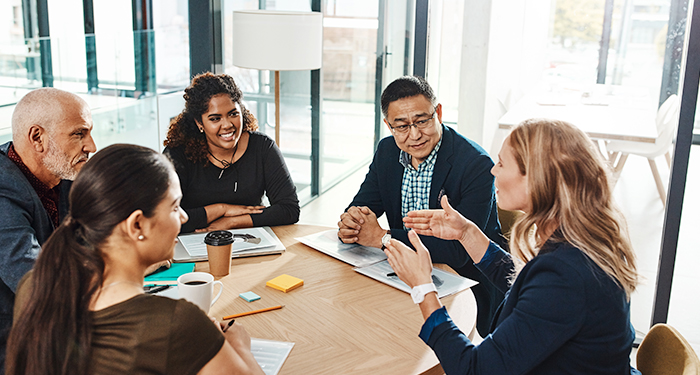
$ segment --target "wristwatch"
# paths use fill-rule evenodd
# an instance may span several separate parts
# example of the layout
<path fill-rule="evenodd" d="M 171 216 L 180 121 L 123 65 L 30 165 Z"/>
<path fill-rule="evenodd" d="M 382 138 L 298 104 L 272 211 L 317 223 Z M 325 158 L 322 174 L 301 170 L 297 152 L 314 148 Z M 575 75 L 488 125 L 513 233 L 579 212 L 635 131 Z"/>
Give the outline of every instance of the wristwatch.
<path fill-rule="evenodd" d="M 385 250 L 387 245 L 389 244 L 391 239 L 392 239 L 390 230 L 387 230 L 385 234 L 382 237 L 381 241 L 382 245 L 381 249 L 384 250 Z"/>
<path fill-rule="evenodd" d="M 418 304 L 424 301 L 425 295 L 431 292 L 437 292 L 437 287 L 432 283 L 427 284 L 418 285 L 412 288 L 411 292 L 411 296 L 415 304 Z"/>

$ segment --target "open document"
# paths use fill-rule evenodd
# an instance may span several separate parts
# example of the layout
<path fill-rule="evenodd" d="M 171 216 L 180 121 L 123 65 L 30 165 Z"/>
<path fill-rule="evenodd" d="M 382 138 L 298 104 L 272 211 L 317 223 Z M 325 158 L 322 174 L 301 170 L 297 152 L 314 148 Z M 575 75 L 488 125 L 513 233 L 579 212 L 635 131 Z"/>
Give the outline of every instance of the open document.
<path fill-rule="evenodd" d="M 394 274 L 393 270 L 386 259 L 387 257 L 381 249 L 353 244 L 345 244 L 337 238 L 337 228 L 301 237 L 296 239 L 300 242 L 319 251 L 356 267 L 354 271 L 406 292 L 410 294 L 410 288 Z M 439 298 L 459 292 L 478 284 L 478 282 L 437 268 L 433 268 L 432 279 L 438 291 Z"/>
<path fill-rule="evenodd" d="M 382 250 L 377 248 L 364 246 L 357 244 L 346 244 L 339 240 L 337 234 L 337 229 L 333 229 L 297 238 L 296 240 L 323 253 L 356 267 L 363 267 L 386 259 L 386 256 Z"/>
<path fill-rule="evenodd" d="M 232 258 L 262 255 L 277 254 L 283 252 L 285 248 L 279 239 L 269 227 L 255 227 L 253 228 L 235 229 L 227 230 L 233 234 L 234 241 L 232 245 Z M 196 234 L 187 234 L 178 236 L 178 242 L 175 247 L 174 262 L 186 262 L 207 260 L 207 254 L 206 245 L 203 240 L 208 233 L 198 233 Z"/>
<path fill-rule="evenodd" d="M 437 268 L 433 268 L 432 275 L 432 281 L 436 286 L 439 298 L 454 294 L 478 284 L 478 282 Z M 411 288 L 397 277 L 387 260 L 359 268 L 355 268 L 355 271 L 359 273 L 384 283 L 410 294 Z"/>
<path fill-rule="evenodd" d="M 295 343 L 290 342 L 276 341 L 255 338 L 251 338 L 251 351 L 254 357 L 266 375 L 274 375 L 278 374 L 287 357 L 288 357 Z"/>

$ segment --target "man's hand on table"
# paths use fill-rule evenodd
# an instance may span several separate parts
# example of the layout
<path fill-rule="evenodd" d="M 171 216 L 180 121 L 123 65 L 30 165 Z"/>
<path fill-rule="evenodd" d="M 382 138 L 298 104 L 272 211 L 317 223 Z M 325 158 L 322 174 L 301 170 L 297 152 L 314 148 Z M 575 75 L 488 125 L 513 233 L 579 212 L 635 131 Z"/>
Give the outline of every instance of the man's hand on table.
<path fill-rule="evenodd" d="M 381 248 L 382 244 L 381 242 L 382 236 L 387 232 L 379 224 L 376 216 L 368 207 L 362 206 L 361 207 L 351 206 L 345 213 L 341 214 L 338 224 L 339 229 L 338 234 L 339 239 L 345 243 L 357 243 L 361 245 Z"/>

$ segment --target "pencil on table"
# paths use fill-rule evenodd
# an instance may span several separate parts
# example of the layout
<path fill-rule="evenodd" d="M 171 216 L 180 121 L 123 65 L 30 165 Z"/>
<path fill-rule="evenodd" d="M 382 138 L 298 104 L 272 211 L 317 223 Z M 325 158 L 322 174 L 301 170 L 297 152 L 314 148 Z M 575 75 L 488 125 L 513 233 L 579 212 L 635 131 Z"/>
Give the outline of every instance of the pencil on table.
<path fill-rule="evenodd" d="M 284 307 L 284 305 L 277 305 L 279 306 L 274 306 L 261 309 L 231 315 L 223 317 L 222 320 L 227 320 L 258 313 L 265 312 L 273 310 L 280 309 Z"/>

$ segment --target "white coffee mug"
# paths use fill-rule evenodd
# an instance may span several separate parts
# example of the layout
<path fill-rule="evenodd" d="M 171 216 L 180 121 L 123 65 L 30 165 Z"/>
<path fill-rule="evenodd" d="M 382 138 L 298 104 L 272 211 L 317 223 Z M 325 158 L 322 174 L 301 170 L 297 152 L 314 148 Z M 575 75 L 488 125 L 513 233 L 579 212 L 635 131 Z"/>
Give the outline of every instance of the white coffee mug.
<path fill-rule="evenodd" d="M 211 306 L 218 300 L 222 293 L 223 289 L 223 284 L 219 281 L 215 281 L 211 274 L 204 272 L 191 272 L 179 276 L 177 282 L 180 297 L 195 304 L 199 307 L 207 314 Z M 220 286 L 219 290 L 216 296 L 212 298 L 215 284 Z"/>

